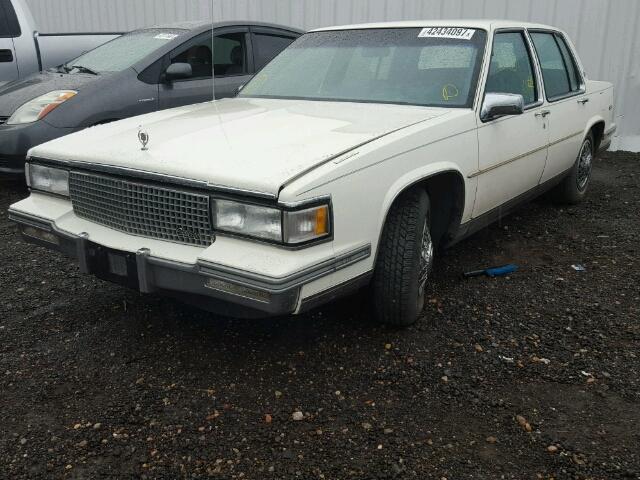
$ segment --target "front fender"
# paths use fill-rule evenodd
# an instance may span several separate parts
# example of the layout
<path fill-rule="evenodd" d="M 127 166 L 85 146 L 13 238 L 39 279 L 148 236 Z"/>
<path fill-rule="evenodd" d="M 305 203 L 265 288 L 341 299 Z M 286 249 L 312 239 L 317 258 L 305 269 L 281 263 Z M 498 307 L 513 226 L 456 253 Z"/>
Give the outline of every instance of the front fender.
<path fill-rule="evenodd" d="M 382 227 L 393 202 L 406 190 L 439 174 L 448 173 L 454 173 L 458 175 L 462 181 L 463 185 L 463 198 L 462 202 L 464 209 L 461 220 L 463 222 L 466 220 L 467 212 L 472 212 L 474 197 L 467 194 L 468 187 L 467 182 L 476 180 L 465 179 L 463 174 L 455 163 L 448 161 L 441 161 L 422 166 L 407 172 L 398 178 L 387 192 L 382 205 L 382 210 L 379 216 L 382 220 Z"/>

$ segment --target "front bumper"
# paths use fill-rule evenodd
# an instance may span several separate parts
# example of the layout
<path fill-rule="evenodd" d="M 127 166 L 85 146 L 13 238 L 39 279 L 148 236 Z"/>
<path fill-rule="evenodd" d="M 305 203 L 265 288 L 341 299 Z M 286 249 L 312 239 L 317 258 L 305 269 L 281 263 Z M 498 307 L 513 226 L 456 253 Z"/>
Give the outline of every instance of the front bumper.
<path fill-rule="evenodd" d="M 20 125 L 5 125 L 0 126 L 0 173 L 19 174 L 24 173 L 24 169 L 27 153 L 31 148 L 54 139 L 73 133 L 76 130 L 72 128 L 57 128 L 42 120 L 33 123 Z"/>
<path fill-rule="evenodd" d="M 357 278 L 300 303 L 300 297 L 303 286 L 370 257 L 372 248 L 366 246 L 281 278 L 267 277 L 203 261 L 194 265 L 153 257 L 148 249 L 141 249 L 134 253 L 108 248 L 93 242 L 85 234 L 73 235 L 59 230 L 52 222 L 9 209 L 9 219 L 19 224 L 23 238 L 29 242 L 61 252 L 77 260 L 81 272 L 146 293 L 158 292 L 222 315 L 244 318 L 256 318 L 285 315 L 306 310 L 351 292 L 368 282 L 368 277 Z"/>

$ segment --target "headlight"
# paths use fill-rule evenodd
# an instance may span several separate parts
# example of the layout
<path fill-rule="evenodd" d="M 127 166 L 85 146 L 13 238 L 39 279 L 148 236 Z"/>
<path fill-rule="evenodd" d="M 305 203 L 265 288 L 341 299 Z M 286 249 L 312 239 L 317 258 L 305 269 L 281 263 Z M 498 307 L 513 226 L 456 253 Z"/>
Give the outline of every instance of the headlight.
<path fill-rule="evenodd" d="M 14 125 L 31 123 L 42 119 L 61 104 L 77 95 L 78 92 L 70 90 L 60 90 L 51 92 L 34 99 L 26 103 L 16 110 L 6 123 L 9 125 Z"/>
<path fill-rule="evenodd" d="M 221 200 L 215 200 L 215 221 L 216 229 L 227 232 L 240 234 L 273 241 L 282 241 L 282 219 L 281 210 L 251 205 L 231 201 Z"/>
<path fill-rule="evenodd" d="M 330 236 L 329 205 L 321 205 L 301 210 L 283 210 L 276 208 L 266 207 L 225 200 L 214 200 L 214 218 L 216 230 L 290 245 L 297 245 Z"/>
<path fill-rule="evenodd" d="M 69 196 L 69 175 L 68 171 L 39 165 L 27 164 L 26 172 L 27 184 L 31 189 L 64 196 Z"/>

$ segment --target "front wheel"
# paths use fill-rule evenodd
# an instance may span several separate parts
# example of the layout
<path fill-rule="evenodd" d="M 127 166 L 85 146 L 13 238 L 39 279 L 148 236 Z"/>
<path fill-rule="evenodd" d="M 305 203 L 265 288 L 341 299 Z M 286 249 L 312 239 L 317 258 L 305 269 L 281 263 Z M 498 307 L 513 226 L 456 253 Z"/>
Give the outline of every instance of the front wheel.
<path fill-rule="evenodd" d="M 591 177 L 595 152 L 595 144 L 593 135 L 591 132 L 584 140 L 581 146 L 578 157 L 570 173 L 552 192 L 553 199 L 561 203 L 576 204 L 583 200 L 588 188 Z"/>
<path fill-rule="evenodd" d="M 404 194 L 394 203 L 389 212 L 380 243 L 372 284 L 372 291 L 375 317 L 380 323 L 398 326 L 408 326 L 414 323 L 424 308 L 427 282 L 433 265 L 434 249 L 430 231 L 430 202 L 427 193 L 421 189 L 415 189 Z"/>

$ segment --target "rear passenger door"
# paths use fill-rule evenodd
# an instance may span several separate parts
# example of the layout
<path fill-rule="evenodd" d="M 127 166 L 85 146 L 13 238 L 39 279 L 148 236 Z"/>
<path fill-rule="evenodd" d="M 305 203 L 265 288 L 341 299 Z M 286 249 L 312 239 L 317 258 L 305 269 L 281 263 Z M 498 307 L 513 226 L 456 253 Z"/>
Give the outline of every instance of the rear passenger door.
<path fill-rule="evenodd" d="M 234 96 L 237 88 L 248 81 L 251 77 L 252 66 L 250 59 L 248 41 L 249 32 L 247 27 L 232 27 L 215 31 L 215 41 L 212 54 L 212 37 L 211 32 L 204 33 L 187 42 L 169 54 L 165 69 L 172 63 L 187 63 L 192 66 L 192 77 L 170 82 L 162 81 L 159 89 L 160 109 L 164 109 L 203 102 L 212 100 L 213 94 L 212 74 L 215 66 L 215 94 L 217 99 Z"/>
<path fill-rule="evenodd" d="M 20 37 L 21 33 L 20 26 L 14 8 L 9 0 L 0 0 L 0 86 L 5 83 L 16 80 L 19 73 L 14 48 L 14 43 L 13 38 Z"/>
<path fill-rule="evenodd" d="M 298 36 L 290 32 L 273 28 L 263 27 L 251 27 L 251 33 L 253 49 L 253 55 L 255 67 L 255 72 L 259 71 L 272 60 L 295 40 Z"/>
<path fill-rule="evenodd" d="M 543 182 L 551 179 L 565 172 L 572 167 L 578 155 L 581 146 L 586 125 L 586 103 L 590 101 L 585 94 L 585 83 L 577 62 L 568 43 L 562 34 L 554 31 L 530 30 L 529 32 L 541 67 L 547 104 L 545 108 L 550 111 L 549 122 L 549 148 L 547 164 L 542 178 Z"/>

